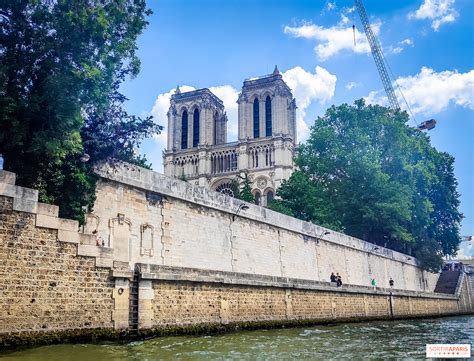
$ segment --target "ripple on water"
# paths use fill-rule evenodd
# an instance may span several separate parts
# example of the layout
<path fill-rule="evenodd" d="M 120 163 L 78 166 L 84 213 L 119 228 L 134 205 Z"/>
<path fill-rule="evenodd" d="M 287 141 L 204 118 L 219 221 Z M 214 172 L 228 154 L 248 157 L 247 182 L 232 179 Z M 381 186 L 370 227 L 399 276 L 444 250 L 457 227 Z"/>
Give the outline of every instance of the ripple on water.
<path fill-rule="evenodd" d="M 298 334 L 303 337 L 311 336 L 324 333 L 328 333 L 329 331 L 330 330 L 316 329 L 305 329 L 302 333 Z"/>
<path fill-rule="evenodd" d="M 270 360 L 282 359 L 299 360 L 326 359 L 330 360 L 349 359 L 419 359 L 425 357 L 425 343 L 474 343 L 474 316 L 469 316 L 449 318 L 395 321 L 381 321 L 298 328 L 246 331 L 215 336 L 193 337 L 184 336 L 174 337 L 164 337 L 126 344 L 87 344 L 46 346 L 0 355 L 0 361 L 10 360 L 17 361 L 79 361 L 88 360 L 119 361 L 123 360 L 142 361 L 167 360 L 171 359 L 186 360 Z"/>

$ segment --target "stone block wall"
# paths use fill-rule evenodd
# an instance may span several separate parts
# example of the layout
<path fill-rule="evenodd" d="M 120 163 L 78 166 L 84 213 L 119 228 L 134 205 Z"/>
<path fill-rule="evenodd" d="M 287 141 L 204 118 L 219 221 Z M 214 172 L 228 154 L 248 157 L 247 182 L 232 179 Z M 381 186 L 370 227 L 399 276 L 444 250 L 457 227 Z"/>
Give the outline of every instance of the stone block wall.
<path fill-rule="evenodd" d="M 112 313 L 114 306 L 112 295 L 114 281 L 110 274 L 110 268 L 101 267 L 102 258 L 89 256 L 86 251 L 82 256 L 78 246 L 81 239 L 88 238 L 79 234 L 77 221 L 58 218 L 58 207 L 37 202 L 37 192 L 16 186 L 14 174 L 0 170 L 0 342 L 17 337 L 15 342 L 22 342 L 22 334 L 27 340 L 28 335 L 51 334 L 65 332 L 70 335 L 73 330 L 96 330 L 113 329 Z"/>
<path fill-rule="evenodd" d="M 332 234 L 331 238 L 317 239 L 319 228 L 254 206 L 245 217 L 234 210 L 242 203 L 219 194 L 207 194 L 202 190 L 159 175 L 157 180 L 168 184 L 159 191 L 144 188 L 132 178 L 119 181 L 103 179 L 98 191 L 97 214 L 90 214 L 88 224 L 80 229 L 77 222 L 58 217 L 58 207 L 40 203 L 36 191 L 16 186 L 14 174 L 0 170 L 0 345 L 38 342 L 42 336 L 52 335 L 48 342 L 69 339 L 75 335 L 90 337 L 98 333 L 115 338 L 121 330 L 131 330 L 133 295 L 138 294 L 138 327 L 144 335 L 175 331 L 173 327 L 194 329 L 201 325 L 211 325 L 209 329 L 251 325 L 260 326 L 383 318 L 429 316 L 459 313 L 472 313 L 474 309 L 471 277 L 466 274 L 459 282 L 457 295 L 444 295 L 421 291 L 424 275 L 411 260 L 404 259 L 402 255 L 383 250 L 376 256 L 366 243 L 340 234 Z M 395 290 L 366 287 L 366 272 L 389 276 L 399 271 Z M 346 282 L 342 290 L 330 285 L 326 279 L 332 269 L 340 272 Z M 105 237 L 105 245 L 97 246 L 96 240 Z"/>
<path fill-rule="evenodd" d="M 146 282 L 147 293 L 152 307 L 140 310 L 140 319 L 146 319 L 148 323 L 139 325 L 141 329 L 159 329 L 176 327 L 231 324 L 235 326 L 257 324 L 294 324 L 310 322 L 318 323 L 342 321 L 355 321 L 373 319 L 385 319 L 448 315 L 474 312 L 474 305 L 464 309 L 462 302 L 457 296 L 418 292 L 355 286 L 336 287 L 323 282 L 240 274 L 241 273 L 204 271 L 197 269 L 188 269 L 147 265 L 142 265 L 142 282 Z"/>
<path fill-rule="evenodd" d="M 97 171 L 102 178 L 98 185 L 97 199 L 93 212 L 89 217 L 101 236 L 113 250 L 115 260 L 162 265 L 305 279 L 317 281 L 328 281 L 331 272 L 340 273 L 345 284 L 368 286 L 373 276 L 380 287 L 388 286 L 389 279 L 393 278 L 397 289 L 429 292 L 434 290 L 438 275 L 422 271 L 418 266 L 417 260 L 409 256 L 336 232 L 251 204 L 145 169 L 122 163 L 111 163 L 99 167 Z M 244 204 L 249 209 L 241 209 Z"/>

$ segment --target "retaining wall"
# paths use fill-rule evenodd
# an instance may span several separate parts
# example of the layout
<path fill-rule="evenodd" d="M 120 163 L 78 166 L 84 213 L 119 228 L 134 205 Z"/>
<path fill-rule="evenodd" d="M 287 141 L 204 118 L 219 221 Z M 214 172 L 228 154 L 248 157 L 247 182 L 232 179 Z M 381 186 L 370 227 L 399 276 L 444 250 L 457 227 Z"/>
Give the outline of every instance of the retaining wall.
<path fill-rule="evenodd" d="M 97 198 L 93 212 L 88 218 L 87 232 L 97 231 L 108 247 L 114 248 L 114 259 L 132 263 L 142 263 L 213 270 L 305 279 L 317 281 L 328 281 L 331 272 L 340 273 L 345 284 L 369 286 L 371 278 L 375 278 L 379 286 L 388 288 L 389 278 L 393 278 L 397 289 L 432 292 L 440 275 L 422 271 L 417 265 L 417 260 L 407 255 L 388 249 L 251 204 L 148 170 L 122 163 L 109 164 L 97 168 L 102 180 L 98 184 Z"/>
<path fill-rule="evenodd" d="M 330 238 L 319 239 L 321 228 L 250 205 L 245 214 L 236 214 L 241 202 L 216 194 L 209 194 L 202 190 L 166 177 L 156 176 L 170 186 L 161 192 L 137 187 L 136 180 L 103 178 L 98 189 L 98 214 L 90 214 L 88 224 L 80 229 L 77 222 L 58 217 L 58 207 L 37 202 L 38 191 L 16 186 L 14 174 L 0 170 L 0 347 L 29 343 L 46 343 L 85 338 L 115 338 L 130 333 L 136 321 L 141 336 L 181 332 L 200 332 L 246 327 L 265 327 L 382 318 L 433 316 L 472 313 L 474 308 L 469 275 L 464 273 L 456 295 L 437 294 L 420 290 L 430 286 L 430 277 L 423 274 L 416 266 L 415 260 L 406 260 L 404 255 L 382 249 L 380 255 L 374 254 L 370 244 L 333 232 Z M 400 272 L 395 290 L 365 287 L 366 279 L 356 275 L 374 272 Z M 331 268 L 343 274 L 344 279 L 362 283 L 337 288 L 324 280 Z M 97 238 L 105 236 L 106 246 L 97 246 Z M 137 297 L 138 313 L 134 314 L 133 297 Z M 121 177 L 129 174 L 113 167 Z M 419 291 L 402 289 L 408 284 Z M 137 169 L 154 178 L 154 173 Z"/>

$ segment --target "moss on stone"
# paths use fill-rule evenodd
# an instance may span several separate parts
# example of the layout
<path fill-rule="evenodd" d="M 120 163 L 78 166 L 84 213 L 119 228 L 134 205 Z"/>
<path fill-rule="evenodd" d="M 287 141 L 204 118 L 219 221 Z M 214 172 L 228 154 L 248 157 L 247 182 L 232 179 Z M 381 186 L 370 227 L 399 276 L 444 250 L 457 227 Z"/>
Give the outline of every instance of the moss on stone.
<path fill-rule="evenodd" d="M 372 321 L 379 320 L 390 320 L 390 316 L 361 317 L 314 319 L 274 320 L 239 322 L 234 322 L 226 324 L 218 323 L 207 323 L 191 325 L 168 325 L 139 330 L 138 334 L 129 329 L 119 330 L 108 328 L 79 329 L 59 331 L 48 331 L 24 332 L 4 334 L 0 334 L 0 350 L 16 349 L 26 347 L 64 343 L 92 343 L 105 341 L 124 342 L 128 342 L 134 340 L 165 336 L 188 335 L 198 336 L 201 335 L 220 334 L 245 330 L 264 329 L 270 329 L 292 327 L 306 327 L 318 325 L 327 325 L 339 323 L 351 323 Z M 394 319 L 430 318 L 441 317 L 450 315 L 428 314 L 424 315 L 398 316 Z M 461 315 L 458 313 L 454 313 L 450 316 Z"/>
<path fill-rule="evenodd" d="M 23 332 L 4 334 L 0 334 L 0 350 L 3 349 L 15 348 L 27 346 L 35 346 L 51 344 L 66 343 L 89 342 L 96 342 L 106 340 L 112 340 L 116 341 L 129 339 L 128 332 L 124 333 L 110 328 L 96 328 L 94 329 L 78 329 L 58 331 L 44 331 Z"/>

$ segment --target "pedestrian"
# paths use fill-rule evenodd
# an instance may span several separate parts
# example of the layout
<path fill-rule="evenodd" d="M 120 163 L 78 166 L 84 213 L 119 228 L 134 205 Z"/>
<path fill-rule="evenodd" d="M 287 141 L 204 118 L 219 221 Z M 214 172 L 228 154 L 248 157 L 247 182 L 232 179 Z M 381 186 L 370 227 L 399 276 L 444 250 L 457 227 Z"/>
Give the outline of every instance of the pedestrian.
<path fill-rule="evenodd" d="M 337 276 L 337 281 L 336 281 L 337 283 L 337 287 L 341 287 L 342 285 L 342 278 L 338 273 Z"/>
<path fill-rule="evenodd" d="M 101 245 L 101 243 L 99 235 L 97 234 L 97 230 L 95 230 L 91 233 L 94 235 L 95 235 L 96 239 L 96 246 L 100 247 Z"/>
<path fill-rule="evenodd" d="M 375 292 L 376 288 L 376 282 L 375 278 L 372 278 L 371 280 L 371 284 L 373 287 Z"/>
<path fill-rule="evenodd" d="M 394 282 L 392 278 L 390 276 L 389 282 L 390 288 L 393 288 L 394 284 Z"/>
<path fill-rule="evenodd" d="M 330 276 L 330 282 L 335 283 L 337 282 L 337 278 L 335 274 L 334 273 L 333 271 Z"/>

